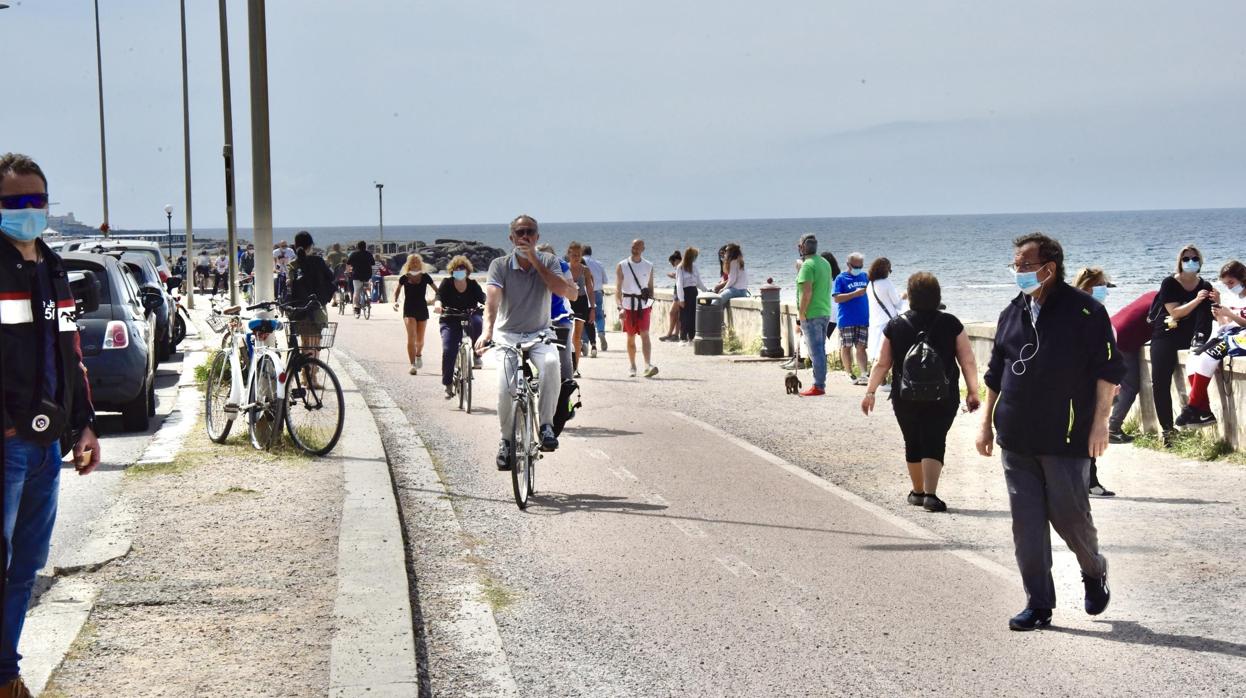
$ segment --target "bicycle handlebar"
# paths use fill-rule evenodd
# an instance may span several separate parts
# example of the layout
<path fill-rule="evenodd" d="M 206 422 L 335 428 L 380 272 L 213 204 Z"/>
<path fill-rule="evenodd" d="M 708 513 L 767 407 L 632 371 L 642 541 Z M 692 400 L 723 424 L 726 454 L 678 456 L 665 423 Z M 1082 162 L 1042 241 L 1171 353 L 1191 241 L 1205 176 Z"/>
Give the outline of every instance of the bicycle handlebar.
<path fill-rule="evenodd" d="M 318 300 L 313 298 L 303 304 L 282 303 L 278 301 L 263 301 L 252 305 L 246 306 L 246 310 L 271 309 L 279 307 L 287 311 L 302 311 L 324 306 Z"/>

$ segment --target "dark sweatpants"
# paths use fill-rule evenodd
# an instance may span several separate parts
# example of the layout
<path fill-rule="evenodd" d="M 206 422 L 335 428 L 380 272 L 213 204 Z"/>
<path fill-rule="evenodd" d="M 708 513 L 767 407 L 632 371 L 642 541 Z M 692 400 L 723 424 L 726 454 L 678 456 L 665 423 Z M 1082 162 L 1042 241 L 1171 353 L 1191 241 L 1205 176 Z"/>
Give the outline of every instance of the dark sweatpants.
<path fill-rule="evenodd" d="M 682 289 L 684 301 L 680 311 L 680 340 L 691 341 L 695 338 L 695 333 L 696 302 L 699 294 L 699 289 L 695 286 L 687 286 Z"/>
<path fill-rule="evenodd" d="M 460 321 L 456 319 L 451 322 L 440 322 L 440 331 L 442 342 L 442 363 L 441 376 L 443 385 L 449 386 L 452 382 L 454 367 L 458 354 L 458 346 L 462 339 L 462 326 Z M 480 314 L 473 314 L 468 321 L 468 333 L 473 343 L 479 338 L 482 332 L 482 319 Z"/>
<path fill-rule="evenodd" d="M 1005 479 L 1009 493 L 1015 554 L 1027 597 L 1027 609 L 1054 609 L 1056 600 L 1054 584 L 1051 573 L 1052 560 L 1050 532 L 1053 527 L 1076 556 L 1083 573 L 1092 576 L 1103 575 L 1107 569 L 1106 559 L 1100 554 L 1088 493 L 1090 459 L 1061 456 L 1030 456 L 1001 449 Z"/>
<path fill-rule="evenodd" d="M 1153 396 L 1157 419 L 1163 431 L 1173 430 L 1172 380 L 1173 374 L 1179 362 L 1178 350 L 1189 347 L 1189 341 L 1177 341 L 1167 336 L 1162 339 L 1153 339 L 1150 348 Z"/>

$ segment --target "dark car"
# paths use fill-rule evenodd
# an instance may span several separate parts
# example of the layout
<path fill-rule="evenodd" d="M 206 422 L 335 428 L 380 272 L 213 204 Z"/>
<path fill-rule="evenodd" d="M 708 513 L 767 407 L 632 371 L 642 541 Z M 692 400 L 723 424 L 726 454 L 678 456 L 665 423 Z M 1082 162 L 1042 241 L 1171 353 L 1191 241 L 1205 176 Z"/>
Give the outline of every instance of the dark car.
<path fill-rule="evenodd" d="M 159 273 L 148 255 L 140 252 L 126 251 L 119 255 L 122 262 L 128 266 L 138 279 L 141 287 L 158 290 L 164 303 L 155 311 L 156 317 L 157 361 L 162 362 L 168 360 L 173 350 L 172 332 L 170 319 L 174 310 L 174 301 L 161 280 Z M 109 253 L 115 257 L 117 253 Z"/>
<path fill-rule="evenodd" d="M 62 257 L 66 271 L 92 271 L 98 283 L 99 307 L 93 311 L 81 314 L 77 319 L 84 362 L 96 411 L 121 411 L 124 430 L 145 431 L 155 410 L 155 310 L 164 300 L 157 294 L 143 288 L 128 266 L 112 256 L 86 253 L 65 253 Z"/>

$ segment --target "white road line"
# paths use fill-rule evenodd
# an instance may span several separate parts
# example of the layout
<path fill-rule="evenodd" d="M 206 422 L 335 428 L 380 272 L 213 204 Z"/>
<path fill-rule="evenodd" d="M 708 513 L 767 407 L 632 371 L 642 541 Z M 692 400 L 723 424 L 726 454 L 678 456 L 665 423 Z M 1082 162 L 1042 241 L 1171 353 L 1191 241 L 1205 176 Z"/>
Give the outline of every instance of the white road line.
<path fill-rule="evenodd" d="M 733 555 L 728 555 L 722 558 L 715 558 L 715 561 L 736 577 L 740 577 L 744 571 L 755 577 L 761 577 L 758 572 L 738 557 Z"/>
<path fill-rule="evenodd" d="M 646 496 L 645 503 L 656 506 L 669 506 L 669 501 L 661 495 L 656 493 Z"/>
<path fill-rule="evenodd" d="M 727 441 L 857 507 L 868 512 L 913 535 L 933 543 L 949 543 L 945 539 L 933 532 L 824 479 L 817 475 L 757 446 L 682 412 L 672 411 L 674 415 L 722 439 Z M 1016 572 L 976 552 L 952 548 L 945 551 L 989 573 L 1011 582 L 1017 579 Z"/>
<path fill-rule="evenodd" d="M 703 539 L 708 537 L 708 534 L 698 526 L 690 522 L 676 519 L 667 519 L 673 526 L 690 538 L 697 539 Z"/>
<path fill-rule="evenodd" d="M 610 456 L 600 449 L 595 448 L 591 448 L 586 450 L 587 455 L 595 459 L 605 461 L 611 460 Z"/>

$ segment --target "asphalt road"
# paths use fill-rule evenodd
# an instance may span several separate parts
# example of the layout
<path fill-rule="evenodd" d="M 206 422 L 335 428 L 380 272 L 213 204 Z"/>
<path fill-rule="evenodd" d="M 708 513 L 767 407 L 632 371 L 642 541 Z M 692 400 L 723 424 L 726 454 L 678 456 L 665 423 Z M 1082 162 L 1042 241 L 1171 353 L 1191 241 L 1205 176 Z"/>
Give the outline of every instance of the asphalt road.
<path fill-rule="evenodd" d="M 651 397 L 645 379 L 626 379 L 620 334 L 611 333 L 612 351 L 585 361 L 584 409 L 565 431 L 562 448 L 537 466 L 538 494 L 527 512 L 519 511 L 510 497 L 510 478 L 492 465 L 499 431 L 494 409 L 495 375 L 491 368 L 478 373 L 476 414 L 464 415 L 441 396 L 437 326 L 430 321 L 421 375 L 408 376 L 402 326 L 387 307 L 366 321 L 343 318 L 337 342 L 383 384 L 432 451 L 490 587 L 496 590 L 495 616 L 520 693 L 533 696 L 774 695 L 889 695 L 952 691 L 969 695 L 1191 695 L 1232 693 L 1246 680 L 1246 644 L 1149 631 L 1127 616 L 1085 617 L 1062 564 L 1061 599 L 1053 630 L 1012 634 L 1005 623 L 1024 603 L 1014 570 L 964 544 L 938 537 L 736 436 L 728 420 L 698 420 Z M 673 387 L 699 387 L 688 400 L 719 400 L 724 414 L 747 408 L 723 400 L 732 386 L 697 386 L 697 376 L 669 370 L 654 380 Z M 792 428 L 789 414 L 757 414 Z"/>

